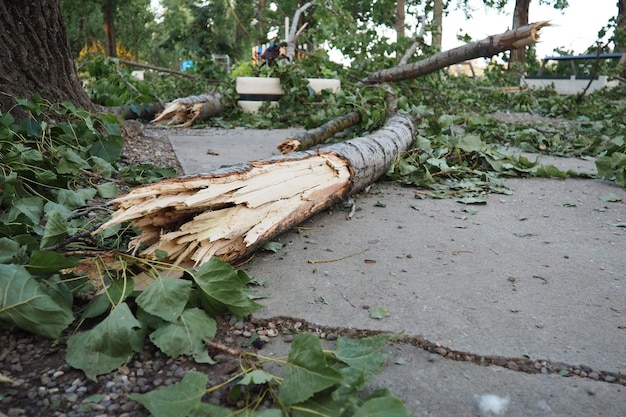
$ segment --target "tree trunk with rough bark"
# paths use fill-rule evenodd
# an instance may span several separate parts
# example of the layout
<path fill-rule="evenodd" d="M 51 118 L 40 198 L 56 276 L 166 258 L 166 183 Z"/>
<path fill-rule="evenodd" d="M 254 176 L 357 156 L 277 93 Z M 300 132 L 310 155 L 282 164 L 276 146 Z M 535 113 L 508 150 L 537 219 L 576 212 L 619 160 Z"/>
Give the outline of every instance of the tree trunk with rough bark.
<path fill-rule="evenodd" d="M 102 12 L 104 24 L 105 42 L 106 55 L 110 57 L 116 57 L 116 40 L 114 18 L 115 8 L 112 0 L 102 0 Z"/>
<path fill-rule="evenodd" d="M 398 42 L 405 37 L 405 16 L 406 18 L 405 9 L 405 0 L 397 0 L 396 11 L 395 28 Z"/>
<path fill-rule="evenodd" d="M 131 247 L 145 257 L 167 259 L 178 264 L 194 263 L 199 265 L 209 260 L 214 255 L 227 262 L 235 262 L 248 258 L 256 248 L 311 216 L 351 194 L 358 192 L 384 175 L 397 156 L 412 144 L 416 128 L 416 119 L 408 115 L 397 115 L 390 118 L 384 127 L 370 135 L 306 152 L 301 152 L 219 169 L 209 173 L 167 180 L 133 189 L 130 193 L 113 201 L 117 209 L 110 220 L 99 228 L 98 233 L 113 225 L 128 221 L 143 232 L 131 242 Z"/>
<path fill-rule="evenodd" d="M 549 26 L 549 22 L 537 22 L 474 42 L 439 53 L 423 60 L 389 69 L 385 69 L 371 74 L 362 81 L 363 84 L 368 84 L 399 81 L 418 77 L 449 66 L 453 64 L 481 57 L 489 57 L 511 49 L 534 44 L 539 38 L 539 30 L 544 27 Z"/>
<path fill-rule="evenodd" d="M 443 0 L 434 0 L 433 18 L 432 39 L 432 46 L 438 51 L 442 51 L 442 41 L 443 19 Z"/>
<path fill-rule="evenodd" d="M 94 109 L 93 105 L 81 85 L 71 56 L 65 27 L 58 0 L 0 0 L 0 111 L 7 112 L 15 106 L 17 97 L 31 99 L 35 93 L 39 93 L 44 99 L 52 103 L 70 101 L 80 107 L 90 110 Z M 25 112 L 16 108 L 12 113 L 18 117 L 26 117 Z"/>
<path fill-rule="evenodd" d="M 513 29 L 515 29 L 528 25 L 530 0 L 516 0 L 513 18 Z M 509 67 L 511 70 L 515 70 L 514 65 L 517 64 L 524 64 L 526 57 L 526 46 L 522 46 L 517 48 L 511 49 Z"/>

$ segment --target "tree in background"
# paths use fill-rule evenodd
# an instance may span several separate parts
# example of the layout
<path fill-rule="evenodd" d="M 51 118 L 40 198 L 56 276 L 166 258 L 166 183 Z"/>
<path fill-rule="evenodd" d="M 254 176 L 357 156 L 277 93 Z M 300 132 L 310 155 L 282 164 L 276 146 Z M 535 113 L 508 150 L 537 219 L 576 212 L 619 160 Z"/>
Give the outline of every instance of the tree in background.
<path fill-rule="evenodd" d="M 130 50 L 136 60 L 139 55 L 149 51 L 147 46 L 151 39 L 152 33 L 150 27 L 155 18 L 154 14 L 150 10 L 150 0 L 134 0 L 130 2 L 125 2 L 106 0 L 106 7 L 104 1 L 96 0 L 61 0 L 61 8 L 67 29 L 71 52 L 73 57 L 78 57 L 81 51 L 88 51 L 95 45 L 101 45 L 105 54 L 109 56 L 115 56 L 119 53 L 118 48 Z M 105 29 L 107 27 L 113 28 L 107 36 Z M 109 48 L 115 49 L 114 54 Z"/>

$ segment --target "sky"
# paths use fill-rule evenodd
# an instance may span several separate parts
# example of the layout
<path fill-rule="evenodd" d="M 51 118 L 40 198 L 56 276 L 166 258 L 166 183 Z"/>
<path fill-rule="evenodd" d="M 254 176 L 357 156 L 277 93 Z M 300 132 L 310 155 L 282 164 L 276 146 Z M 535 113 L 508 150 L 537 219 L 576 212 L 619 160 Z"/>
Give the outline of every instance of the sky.
<path fill-rule="evenodd" d="M 550 6 L 540 5 L 538 0 L 533 0 L 530 5 L 529 14 L 529 22 L 548 20 L 555 26 L 543 28 L 540 32 L 540 41 L 537 45 L 537 57 L 541 58 L 554 55 L 554 48 L 564 48 L 578 54 L 583 53 L 590 46 L 596 42 L 598 31 L 608 23 L 609 19 L 617 14 L 617 0 L 569 0 L 569 7 L 561 12 Z M 505 13 L 485 9 L 480 0 L 469 0 L 475 10 L 471 21 L 466 21 L 463 12 L 452 10 L 448 16 L 444 16 L 443 25 L 442 49 L 446 50 L 464 44 L 456 39 L 457 34 L 460 28 L 471 36 L 473 40 L 479 40 L 489 36 L 501 33 L 511 28 L 514 1 L 510 1 L 510 9 Z"/>

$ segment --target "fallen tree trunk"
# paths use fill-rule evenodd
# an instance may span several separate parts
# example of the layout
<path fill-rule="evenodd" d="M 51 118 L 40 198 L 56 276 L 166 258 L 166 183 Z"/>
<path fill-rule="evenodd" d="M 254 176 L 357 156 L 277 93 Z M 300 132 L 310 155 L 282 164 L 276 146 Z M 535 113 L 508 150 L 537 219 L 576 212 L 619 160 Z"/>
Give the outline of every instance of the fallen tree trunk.
<path fill-rule="evenodd" d="M 151 123 L 161 123 L 171 125 L 178 127 L 187 127 L 197 121 L 205 120 L 214 115 L 221 113 L 225 110 L 221 94 L 217 93 L 210 93 L 201 95 L 182 98 L 177 99 L 167 105 L 164 109 Z"/>
<path fill-rule="evenodd" d="M 439 53 L 423 60 L 389 69 L 385 69 L 371 74 L 360 82 L 366 84 L 392 82 L 415 78 L 447 67 L 456 63 L 482 57 L 491 57 L 501 52 L 520 47 L 535 44 L 539 39 L 539 30 L 544 27 L 549 26 L 549 22 L 545 21 L 531 24 L 521 27 L 471 43 Z"/>
<path fill-rule="evenodd" d="M 356 112 L 352 112 L 332 120 L 314 129 L 309 130 L 297 136 L 285 139 L 279 143 L 277 147 L 282 154 L 286 154 L 300 150 L 306 150 L 324 142 L 331 137 L 340 132 L 361 122 L 361 118 L 360 113 Z"/>
<path fill-rule="evenodd" d="M 111 107 L 100 107 L 101 111 L 106 112 L 111 112 L 124 120 L 139 119 L 151 119 L 155 117 L 157 113 L 161 112 L 165 106 L 161 103 L 147 103 L 145 104 L 140 104 Z"/>
<path fill-rule="evenodd" d="M 260 245 L 341 199 L 364 188 L 384 175 L 397 156 L 411 145 L 416 127 L 415 118 L 409 115 L 394 115 L 383 128 L 370 135 L 321 148 L 315 151 L 301 152 L 219 169 L 209 173 L 167 180 L 137 188 L 113 201 L 116 208 L 111 220 L 101 226 L 95 233 L 99 233 L 111 226 L 128 221 L 143 232 L 132 240 L 131 248 L 143 256 L 161 259 L 165 258 L 176 263 L 191 261 L 198 265 L 207 261 L 214 255 L 227 262 L 235 262 L 249 257 Z"/>

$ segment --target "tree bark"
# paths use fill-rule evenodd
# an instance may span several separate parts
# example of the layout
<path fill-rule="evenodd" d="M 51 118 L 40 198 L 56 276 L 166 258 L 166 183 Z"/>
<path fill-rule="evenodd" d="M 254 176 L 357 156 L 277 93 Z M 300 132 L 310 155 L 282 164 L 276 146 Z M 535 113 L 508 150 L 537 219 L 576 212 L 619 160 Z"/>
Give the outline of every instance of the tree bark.
<path fill-rule="evenodd" d="M 432 46 L 438 51 L 442 51 L 442 41 L 443 19 L 443 0 L 434 0 L 433 18 L 432 39 Z"/>
<path fill-rule="evenodd" d="M 513 29 L 516 29 L 528 25 L 530 0 L 516 0 L 513 18 Z M 526 57 L 526 45 L 511 50 L 510 55 L 509 69 L 514 70 L 514 64 L 524 64 Z"/>
<path fill-rule="evenodd" d="M 397 36 L 397 40 L 398 42 L 405 37 L 405 0 L 397 0 L 396 11 L 395 28 Z"/>
<path fill-rule="evenodd" d="M 616 40 L 616 50 L 620 52 L 626 52 L 626 0 L 618 0 L 618 12 L 616 26 L 616 32 L 614 36 Z"/>
<path fill-rule="evenodd" d="M 114 16 L 115 8 L 112 0 L 102 0 L 102 12 L 104 24 L 105 42 L 106 55 L 110 57 L 117 57 L 116 50 L 116 41 L 114 20 Z"/>
<path fill-rule="evenodd" d="M 128 221 L 143 232 L 131 242 L 131 250 L 140 251 L 142 256 L 154 258 L 164 256 L 177 264 L 191 262 L 199 265 L 209 260 L 214 255 L 225 261 L 233 263 L 248 258 L 262 244 L 343 198 L 361 190 L 385 174 L 397 156 L 412 144 L 416 128 L 416 119 L 408 115 L 397 115 L 390 118 L 385 126 L 373 134 L 322 148 L 219 169 L 210 173 L 168 180 L 134 189 L 128 194 L 113 201 L 117 209 L 111 220 L 100 227 L 98 233 L 113 225 Z"/>
<path fill-rule="evenodd" d="M 21 97 L 31 99 L 35 93 L 39 93 L 44 99 L 52 103 L 69 101 L 88 110 L 94 110 L 93 105 L 81 85 L 72 59 L 58 0 L 0 0 L 0 65 L 0 111 L 7 112 L 16 106 L 16 98 Z M 26 117 L 26 112 L 17 108 L 12 113 L 18 117 Z"/>
<path fill-rule="evenodd" d="M 539 38 L 539 30 L 544 27 L 549 26 L 549 22 L 538 22 L 496 35 L 449 50 L 440 53 L 423 60 L 389 69 L 385 69 L 370 75 L 360 82 L 367 84 L 393 82 L 415 78 L 449 66 L 456 63 L 481 57 L 489 57 L 511 49 L 534 44 Z"/>

